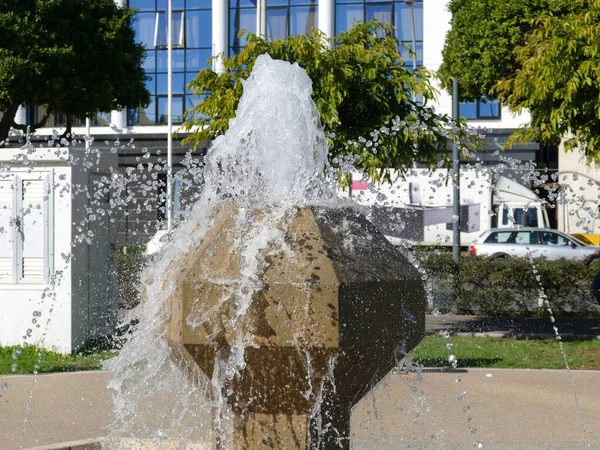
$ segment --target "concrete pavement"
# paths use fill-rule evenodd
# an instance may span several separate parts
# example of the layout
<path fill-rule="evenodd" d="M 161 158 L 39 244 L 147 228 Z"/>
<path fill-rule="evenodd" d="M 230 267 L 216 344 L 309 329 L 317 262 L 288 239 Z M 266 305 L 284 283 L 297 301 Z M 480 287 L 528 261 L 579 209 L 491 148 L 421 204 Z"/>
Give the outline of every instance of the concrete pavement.
<path fill-rule="evenodd" d="M 483 369 L 453 371 L 427 370 L 420 376 L 414 373 L 391 373 L 355 406 L 352 417 L 352 449 L 460 449 L 473 448 L 473 442 L 478 441 L 487 449 L 539 450 L 544 449 L 600 449 L 600 371 L 558 371 Z M 41 447 L 46 450 L 69 448 L 84 450 L 95 448 L 90 442 L 107 435 L 112 416 L 111 398 L 105 384 L 111 373 L 99 371 L 31 376 L 0 376 L 0 386 L 4 386 L 0 400 L 0 450 Z M 78 441 L 83 445 L 70 447 L 57 444 Z"/>

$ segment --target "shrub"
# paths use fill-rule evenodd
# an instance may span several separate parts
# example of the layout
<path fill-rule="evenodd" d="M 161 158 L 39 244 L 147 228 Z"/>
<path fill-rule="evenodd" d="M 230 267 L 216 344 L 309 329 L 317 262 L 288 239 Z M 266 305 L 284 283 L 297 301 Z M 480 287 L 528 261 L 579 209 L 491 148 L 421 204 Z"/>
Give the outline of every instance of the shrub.
<path fill-rule="evenodd" d="M 600 309 L 591 292 L 591 284 L 595 271 L 595 267 L 586 268 L 581 261 L 562 260 L 550 261 L 540 258 L 533 260 L 526 258 L 504 258 L 494 259 L 478 257 L 460 257 L 460 271 L 451 254 L 416 250 L 416 259 L 421 267 L 426 270 L 428 287 L 431 293 L 433 307 L 446 312 L 492 316 L 544 316 L 549 314 L 548 305 L 554 316 L 600 316 Z"/>

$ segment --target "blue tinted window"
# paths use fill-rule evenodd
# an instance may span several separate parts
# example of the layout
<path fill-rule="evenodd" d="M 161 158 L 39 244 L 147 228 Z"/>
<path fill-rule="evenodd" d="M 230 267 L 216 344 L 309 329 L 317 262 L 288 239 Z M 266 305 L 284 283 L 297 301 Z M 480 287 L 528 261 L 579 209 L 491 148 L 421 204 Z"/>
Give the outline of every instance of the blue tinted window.
<path fill-rule="evenodd" d="M 399 48 L 401 56 L 405 62 L 405 66 L 412 67 L 413 63 L 413 57 L 410 52 L 412 49 L 412 41 L 408 42 L 403 42 L 408 48 L 404 47 L 404 45 Z M 416 52 L 417 66 L 422 65 L 423 57 L 423 43 L 416 41 Z"/>
<path fill-rule="evenodd" d="M 295 7 L 290 9 L 290 35 L 306 34 L 310 33 L 311 29 L 318 27 L 317 18 L 317 8 L 313 6 L 311 7 Z"/>
<path fill-rule="evenodd" d="M 230 7 L 231 9 L 236 8 L 252 8 L 250 7 L 256 8 L 256 0 L 230 0 Z"/>
<path fill-rule="evenodd" d="M 156 123 L 156 113 L 155 109 L 156 105 L 155 101 L 155 97 L 151 96 L 151 100 L 149 104 L 146 108 L 140 108 L 137 112 L 136 116 L 137 122 L 135 121 L 131 122 L 134 124 L 138 123 L 141 125 L 145 125 L 152 124 Z"/>
<path fill-rule="evenodd" d="M 479 101 L 479 116 L 486 118 L 495 118 L 499 117 L 500 113 L 499 109 L 499 102 L 496 100 L 489 100 L 485 101 Z"/>
<path fill-rule="evenodd" d="M 154 38 L 155 20 L 156 16 L 154 12 L 149 13 L 138 13 L 133 22 L 133 30 L 134 28 L 136 42 L 143 44 L 147 50 L 154 48 Z"/>
<path fill-rule="evenodd" d="M 355 22 L 364 22 L 364 8 L 363 4 L 349 4 L 347 5 L 338 5 L 336 6 L 335 31 L 336 35 L 342 33 L 340 32 L 348 31 Z"/>
<path fill-rule="evenodd" d="M 204 69 L 208 67 L 208 61 L 212 55 L 211 49 L 203 49 L 205 50 L 186 51 L 186 70 L 193 70 L 198 71 Z"/>
<path fill-rule="evenodd" d="M 256 30 L 256 9 L 235 9 L 230 11 L 230 42 L 231 46 L 236 47 L 244 46 L 246 43 L 245 37 L 240 38 L 237 36 L 240 30 L 245 30 L 255 34 Z"/>
<path fill-rule="evenodd" d="M 202 10 L 200 11 L 190 11 L 186 12 L 186 48 L 192 48 L 205 47 L 209 48 L 212 47 L 212 29 L 211 10 Z"/>
<path fill-rule="evenodd" d="M 459 115 L 467 119 L 476 119 L 477 117 L 477 102 L 462 102 L 460 103 L 459 104 Z"/>
<path fill-rule="evenodd" d="M 176 94 L 184 93 L 185 89 L 185 81 L 183 73 L 172 73 L 172 92 Z M 166 73 L 160 73 L 156 75 L 157 79 L 157 94 L 162 95 L 168 94 L 168 81 Z"/>
<path fill-rule="evenodd" d="M 288 4 L 288 0 L 266 0 L 267 9 L 268 8 L 272 6 L 287 6 Z"/>
<path fill-rule="evenodd" d="M 212 1 L 210 0 L 186 0 L 186 7 L 188 10 L 193 9 L 211 9 L 212 7 Z"/>
<path fill-rule="evenodd" d="M 411 8 L 403 2 L 397 2 L 395 5 L 395 25 L 397 29 L 397 36 L 400 41 L 412 41 L 413 38 L 412 33 L 412 23 Z M 414 7 L 415 37 L 415 41 L 423 41 L 423 14 L 422 3 L 415 3 Z"/>
<path fill-rule="evenodd" d="M 129 7 L 132 8 L 136 8 L 140 10 L 141 11 L 150 10 L 154 10 L 155 8 L 155 0 L 129 0 Z"/>
<path fill-rule="evenodd" d="M 315 5 L 317 4 L 317 0 L 290 0 L 290 5 L 311 5 L 309 4 Z"/>
<path fill-rule="evenodd" d="M 493 100 L 481 99 L 482 100 L 471 102 L 461 102 L 459 105 L 459 115 L 464 118 L 473 120 L 482 119 L 500 119 L 500 105 L 497 100 Z"/>
<path fill-rule="evenodd" d="M 267 31 L 267 35 L 273 40 L 278 39 L 284 39 L 288 36 L 287 15 L 287 8 L 268 8 L 266 16 Z"/>
<path fill-rule="evenodd" d="M 146 73 L 155 71 L 156 63 L 156 59 L 155 52 L 153 51 L 147 51 L 145 54 L 145 58 L 143 64 L 143 68 L 145 69 Z"/>
<path fill-rule="evenodd" d="M 387 23 L 392 23 L 392 3 L 384 4 L 379 3 L 377 4 L 373 4 L 365 5 L 366 11 L 366 22 L 374 19 L 380 22 Z M 386 35 L 382 30 L 377 31 L 377 37 L 382 38 Z"/>
<path fill-rule="evenodd" d="M 183 96 L 173 96 L 172 101 L 172 123 L 183 123 L 184 101 Z M 157 123 L 162 124 L 168 124 L 168 98 L 162 96 L 158 98 Z"/>

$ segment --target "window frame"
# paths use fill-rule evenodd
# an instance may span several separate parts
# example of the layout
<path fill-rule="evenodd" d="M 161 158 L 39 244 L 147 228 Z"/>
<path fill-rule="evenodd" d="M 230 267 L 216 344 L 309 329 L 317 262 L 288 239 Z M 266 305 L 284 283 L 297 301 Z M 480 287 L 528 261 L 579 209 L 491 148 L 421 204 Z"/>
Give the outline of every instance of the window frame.
<path fill-rule="evenodd" d="M 14 169 L 11 174 L 12 181 L 9 182 L 11 186 L 10 215 L 16 224 L 10 227 L 9 233 L 11 234 L 12 246 L 11 263 L 10 261 L 11 272 L 10 276 L 0 278 L 0 285 L 48 285 L 54 272 L 54 190 L 53 186 L 54 170 L 49 169 L 30 171 Z M 24 183 L 33 181 L 42 181 L 42 198 L 36 201 L 42 202 L 41 212 L 42 222 L 41 226 L 42 240 L 41 256 L 42 262 L 42 276 L 29 278 L 25 276 L 24 257 L 26 241 L 22 229 L 25 222 L 26 210 L 23 209 L 29 207 L 24 204 L 24 195 L 27 188 Z"/>

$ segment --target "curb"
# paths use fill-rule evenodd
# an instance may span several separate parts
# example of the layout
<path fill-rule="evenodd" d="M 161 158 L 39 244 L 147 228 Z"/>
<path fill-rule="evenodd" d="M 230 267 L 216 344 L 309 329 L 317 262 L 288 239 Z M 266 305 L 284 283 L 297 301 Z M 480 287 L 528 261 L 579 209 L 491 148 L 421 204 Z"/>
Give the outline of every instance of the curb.
<path fill-rule="evenodd" d="M 95 439 L 90 439 L 74 441 L 35 447 L 27 448 L 23 450 L 102 450 L 101 442 L 102 438 L 93 438 Z"/>
<path fill-rule="evenodd" d="M 526 339 L 554 339 L 567 341 L 570 340 L 576 340 L 583 339 L 596 340 L 600 339 L 599 335 L 562 334 L 557 335 L 554 333 L 517 333 L 509 331 L 491 331 L 489 332 L 451 332 L 451 335 L 455 336 L 472 337 L 490 337 L 503 338 Z M 441 332 L 438 334 L 442 334 L 445 332 Z"/>

